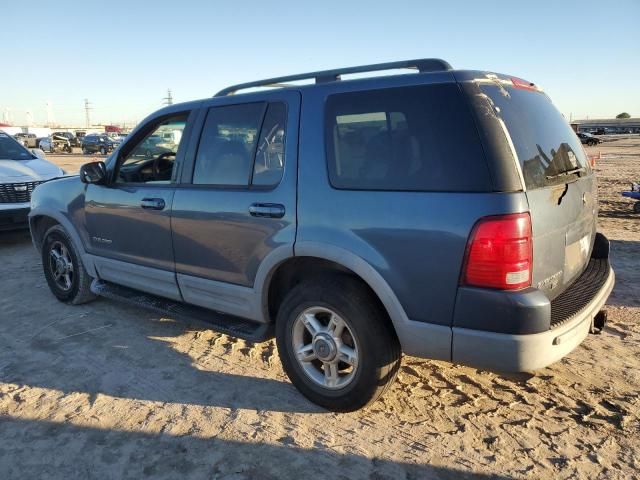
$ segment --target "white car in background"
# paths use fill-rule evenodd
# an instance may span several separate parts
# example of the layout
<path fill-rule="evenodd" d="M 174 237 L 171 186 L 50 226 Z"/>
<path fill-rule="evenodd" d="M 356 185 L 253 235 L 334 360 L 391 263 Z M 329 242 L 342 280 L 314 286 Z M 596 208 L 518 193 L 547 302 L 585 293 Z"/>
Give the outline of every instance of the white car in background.
<path fill-rule="evenodd" d="M 36 186 L 48 180 L 65 175 L 65 171 L 42 158 L 45 154 L 38 149 L 29 150 L 9 135 L 0 130 L 0 231 L 9 230 L 28 227 L 28 215 L 30 208 L 31 195 Z"/>

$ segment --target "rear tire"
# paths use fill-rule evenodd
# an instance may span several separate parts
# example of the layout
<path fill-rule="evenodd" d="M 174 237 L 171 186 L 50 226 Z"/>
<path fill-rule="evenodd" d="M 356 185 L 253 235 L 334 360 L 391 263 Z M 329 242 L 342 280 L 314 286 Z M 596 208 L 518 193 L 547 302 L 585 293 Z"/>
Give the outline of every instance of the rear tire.
<path fill-rule="evenodd" d="M 50 289 L 59 301 L 76 305 L 89 302 L 97 297 L 89 290 L 92 280 L 84 267 L 69 235 L 61 225 L 54 225 L 45 232 L 41 255 L 45 277 Z"/>
<path fill-rule="evenodd" d="M 332 275 L 300 283 L 288 293 L 279 309 L 276 322 L 276 337 L 279 354 L 285 371 L 296 388 L 311 401 L 332 411 L 354 411 L 370 404 L 380 397 L 395 380 L 401 361 L 401 351 L 397 337 L 380 302 L 359 280 L 346 275 Z M 336 327 L 341 321 L 340 334 Z M 320 328 L 314 328 L 308 324 L 315 325 Z M 334 368 L 327 364 L 336 364 Z"/>

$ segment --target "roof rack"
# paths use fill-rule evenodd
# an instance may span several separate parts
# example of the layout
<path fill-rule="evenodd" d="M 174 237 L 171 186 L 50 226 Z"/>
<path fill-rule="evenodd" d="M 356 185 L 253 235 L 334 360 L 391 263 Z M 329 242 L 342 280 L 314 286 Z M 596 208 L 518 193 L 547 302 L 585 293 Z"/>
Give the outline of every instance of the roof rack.
<path fill-rule="evenodd" d="M 306 73 L 267 79 L 234 85 L 226 88 L 217 93 L 215 96 L 226 96 L 235 94 L 237 91 L 257 87 L 291 87 L 285 82 L 311 79 L 315 79 L 315 84 L 337 81 L 341 79 L 341 75 L 397 69 L 417 69 L 420 73 L 427 72 L 452 70 L 451 64 L 441 59 L 433 58 L 428 58 L 384 63 L 350 67 Z"/>

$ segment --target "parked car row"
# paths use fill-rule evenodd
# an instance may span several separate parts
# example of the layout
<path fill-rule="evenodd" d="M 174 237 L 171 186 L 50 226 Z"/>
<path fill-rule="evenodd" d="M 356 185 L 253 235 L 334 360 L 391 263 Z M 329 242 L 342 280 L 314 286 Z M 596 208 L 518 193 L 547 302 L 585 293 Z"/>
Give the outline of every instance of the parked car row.
<path fill-rule="evenodd" d="M 38 148 L 48 153 L 72 153 L 73 148 L 81 148 L 84 154 L 101 154 L 105 155 L 111 152 L 120 145 L 126 136 L 123 134 L 85 134 L 85 132 L 77 132 L 78 135 L 68 131 L 57 131 L 46 137 L 38 137 L 32 133 L 18 133 L 13 136 L 17 141 L 27 148 Z M 151 152 L 157 151 L 152 148 L 146 148 Z"/>
<path fill-rule="evenodd" d="M 640 133 L 640 128 L 636 127 L 584 127 L 581 131 L 583 133 L 589 133 L 595 135 L 611 135 L 636 134 Z"/>

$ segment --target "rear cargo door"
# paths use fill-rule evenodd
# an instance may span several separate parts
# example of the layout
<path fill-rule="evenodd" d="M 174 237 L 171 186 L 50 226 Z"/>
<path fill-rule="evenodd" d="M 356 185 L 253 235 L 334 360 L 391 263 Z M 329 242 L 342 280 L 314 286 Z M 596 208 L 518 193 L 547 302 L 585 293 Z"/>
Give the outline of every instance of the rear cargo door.
<path fill-rule="evenodd" d="M 506 137 L 517 157 L 519 173 L 524 184 L 531 214 L 533 235 L 533 260 L 532 285 L 544 291 L 550 299 L 554 299 L 581 274 L 588 262 L 596 231 L 597 207 L 595 177 L 589 165 L 580 141 L 563 116 L 554 106 L 547 95 L 528 82 L 517 79 L 494 78 L 480 84 L 480 89 L 504 128 Z"/>

